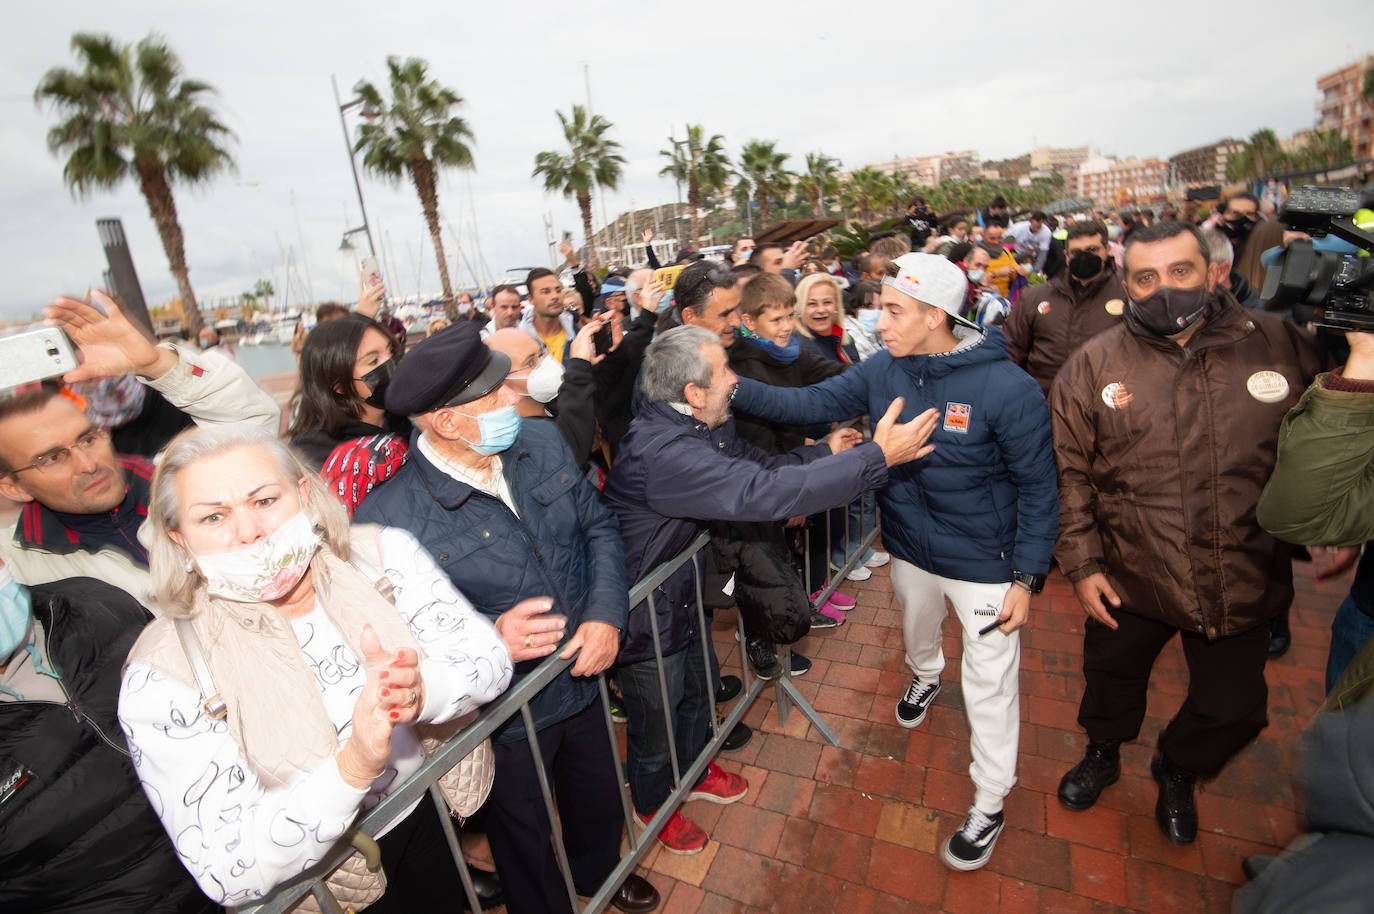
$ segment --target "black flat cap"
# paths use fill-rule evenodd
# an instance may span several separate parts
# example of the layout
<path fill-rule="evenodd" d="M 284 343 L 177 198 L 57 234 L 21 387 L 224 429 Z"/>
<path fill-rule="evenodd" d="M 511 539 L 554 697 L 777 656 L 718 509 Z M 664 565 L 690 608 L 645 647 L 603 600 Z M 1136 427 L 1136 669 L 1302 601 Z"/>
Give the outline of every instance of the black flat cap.
<path fill-rule="evenodd" d="M 476 322 L 460 321 L 413 346 L 400 362 L 384 396 L 386 409 L 395 414 L 410 416 L 479 399 L 492 391 L 504 381 L 510 369 L 510 359 L 503 353 L 492 351 L 482 343 Z"/>

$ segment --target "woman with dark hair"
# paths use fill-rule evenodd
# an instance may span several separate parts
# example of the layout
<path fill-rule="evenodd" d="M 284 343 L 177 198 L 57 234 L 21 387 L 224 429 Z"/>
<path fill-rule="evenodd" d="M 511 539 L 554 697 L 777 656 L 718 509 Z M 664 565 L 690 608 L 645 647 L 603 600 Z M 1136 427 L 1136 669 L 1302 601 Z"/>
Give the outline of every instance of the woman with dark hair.
<path fill-rule="evenodd" d="M 287 432 L 291 442 L 315 468 L 321 467 L 339 444 L 356 438 L 393 433 L 408 441 L 411 425 L 406 417 L 387 414 L 383 404 L 384 391 L 402 354 L 401 344 L 378 323 L 359 314 L 352 314 L 317 325 L 304 340 L 299 367 L 302 386 L 299 407 Z"/>

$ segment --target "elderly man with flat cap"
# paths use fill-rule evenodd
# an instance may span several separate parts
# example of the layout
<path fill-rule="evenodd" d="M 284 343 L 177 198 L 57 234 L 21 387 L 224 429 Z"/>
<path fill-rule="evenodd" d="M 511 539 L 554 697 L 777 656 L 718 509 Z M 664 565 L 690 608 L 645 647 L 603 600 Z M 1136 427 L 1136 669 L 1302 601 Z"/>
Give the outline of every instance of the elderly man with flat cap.
<path fill-rule="evenodd" d="M 506 380 L 510 358 L 483 345 L 474 324 L 462 321 L 417 344 L 400 363 L 385 395 L 387 410 L 414 420 L 409 463 L 358 507 L 354 520 L 405 528 L 417 538 L 478 610 L 492 618 L 516 661 L 516 683 L 554 650 L 576 661 L 536 696 L 530 704 L 542 759 L 559 801 L 559 819 L 576 889 L 591 895 L 618 863 L 622 823 L 619 791 L 607 731 L 598 707 L 596 675 L 609 667 L 617 654 L 628 611 L 626 563 L 615 516 L 601 505 L 556 428 L 549 423 L 522 422 Z M 511 914 L 572 911 L 566 888 L 558 870 L 529 741 L 519 717 L 495 734 L 496 772 L 487 829 Z M 658 905 L 658 893 L 641 877 L 631 875 L 612 901 L 621 911 L 649 911 Z"/>

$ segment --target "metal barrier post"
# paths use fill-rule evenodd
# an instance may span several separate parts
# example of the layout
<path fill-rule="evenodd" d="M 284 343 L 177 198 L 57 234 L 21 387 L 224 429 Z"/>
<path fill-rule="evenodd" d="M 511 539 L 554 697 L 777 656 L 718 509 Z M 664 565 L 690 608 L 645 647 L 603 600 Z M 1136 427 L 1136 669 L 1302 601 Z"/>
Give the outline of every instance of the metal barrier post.
<path fill-rule="evenodd" d="M 578 900 L 563 839 L 552 790 L 542 758 L 532 714 L 528 702 L 520 706 L 520 713 L 526 729 L 526 733 L 548 819 L 561 874 L 563 876 L 573 911 L 578 909 Z"/>
<path fill-rule="evenodd" d="M 434 803 L 448 847 L 455 863 L 470 911 L 480 911 L 481 907 L 478 901 L 471 875 L 462 851 L 460 842 L 453 823 L 452 814 L 436 780 L 429 788 L 430 799 Z"/>

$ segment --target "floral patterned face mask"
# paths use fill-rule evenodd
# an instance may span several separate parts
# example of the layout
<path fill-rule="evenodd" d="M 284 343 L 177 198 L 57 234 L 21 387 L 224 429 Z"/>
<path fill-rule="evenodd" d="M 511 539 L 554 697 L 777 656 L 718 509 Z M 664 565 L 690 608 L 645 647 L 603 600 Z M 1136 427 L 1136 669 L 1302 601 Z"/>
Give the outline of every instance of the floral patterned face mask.
<path fill-rule="evenodd" d="M 210 595 L 239 602 L 269 602 L 286 596 L 301 580 L 321 542 L 311 519 L 302 510 L 285 522 L 274 532 L 250 547 L 223 553 L 194 556 Z"/>

